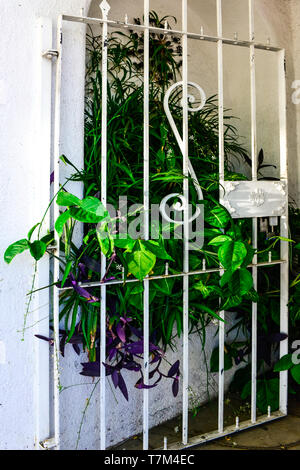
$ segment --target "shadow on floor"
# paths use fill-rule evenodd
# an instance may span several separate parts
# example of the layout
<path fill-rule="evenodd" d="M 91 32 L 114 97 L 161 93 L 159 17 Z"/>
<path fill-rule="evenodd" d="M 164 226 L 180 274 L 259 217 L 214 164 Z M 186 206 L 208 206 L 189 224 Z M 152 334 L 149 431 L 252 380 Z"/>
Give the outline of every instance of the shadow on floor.
<path fill-rule="evenodd" d="M 194 450 L 288 450 L 300 450 L 300 402 L 295 400 L 290 400 L 289 407 L 289 415 L 281 419 L 229 436 L 192 448 Z M 217 402 L 213 401 L 200 407 L 198 413 L 194 416 L 190 412 L 189 423 L 189 437 L 198 436 L 213 431 L 217 428 Z M 149 435 L 149 450 L 161 448 L 163 444 L 164 437 L 167 437 L 169 445 L 181 440 L 181 415 L 173 419 L 151 429 Z M 234 424 L 238 415 L 240 422 L 250 419 L 250 405 L 240 401 L 239 397 L 231 396 L 225 400 L 224 415 L 224 426 L 229 426 Z M 115 450 L 142 450 L 142 435 L 137 435 L 118 445 L 112 448 Z"/>

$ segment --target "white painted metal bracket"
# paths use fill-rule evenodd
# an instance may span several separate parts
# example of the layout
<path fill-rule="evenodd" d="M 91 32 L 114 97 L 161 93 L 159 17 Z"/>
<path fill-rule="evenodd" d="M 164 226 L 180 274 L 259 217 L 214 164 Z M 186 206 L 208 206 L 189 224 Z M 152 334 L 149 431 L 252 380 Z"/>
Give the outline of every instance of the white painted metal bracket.
<path fill-rule="evenodd" d="M 230 213 L 233 218 L 248 218 L 257 217 L 280 216 L 284 215 L 287 209 L 287 186 L 285 182 L 281 181 L 225 181 L 222 185 L 221 197 L 220 202 Z"/>
<path fill-rule="evenodd" d="M 39 446 L 40 450 L 48 450 L 56 448 L 56 441 L 55 437 L 51 437 L 53 438 L 49 438 L 39 443 Z"/>
<path fill-rule="evenodd" d="M 58 50 L 50 49 L 45 50 L 42 54 L 42 56 L 46 58 L 51 60 L 53 58 L 57 58 L 59 54 Z"/>

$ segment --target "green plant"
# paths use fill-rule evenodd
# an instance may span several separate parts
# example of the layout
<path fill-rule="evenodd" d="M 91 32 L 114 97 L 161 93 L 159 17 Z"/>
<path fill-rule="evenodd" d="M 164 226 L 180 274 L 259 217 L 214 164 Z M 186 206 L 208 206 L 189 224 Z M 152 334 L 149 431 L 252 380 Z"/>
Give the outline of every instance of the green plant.
<path fill-rule="evenodd" d="M 143 239 L 119 238 L 118 231 L 123 218 L 119 215 L 111 216 L 99 200 L 101 188 L 101 113 L 102 109 L 101 38 L 89 34 L 86 93 L 84 169 L 77 169 L 65 155 L 61 157 L 62 162 L 72 167 L 74 172 L 71 179 L 84 185 L 84 198 L 80 199 L 64 190 L 66 182 L 54 199 L 61 209 L 60 217 L 55 221 L 55 228 L 61 239 L 61 280 L 53 285 L 62 288 L 60 319 L 65 325 L 62 335 L 61 349 L 69 342 L 77 352 L 80 342 L 88 353 L 91 366 L 85 365 L 83 375 L 95 375 L 99 374 L 99 287 L 84 287 L 85 282 L 131 279 L 135 278 L 137 282 L 107 285 L 107 336 L 110 342 L 107 367 L 114 384 L 127 396 L 121 377 L 122 368 L 140 372 L 136 359 L 142 357 L 141 344 L 131 338 L 135 335 L 141 341 L 143 322 L 143 278 L 153 273 L 161 276 L 165 271 L 165 261 L 169 262 L 169 272 L 173 275 L 182 271 L 182 240 L 163 240 L 164 227 L 160 224 L 158 239 L 149 241 Z M 204 258 L 207 268 L 223 267 L 225 271 L 221 279 L 218 273 L 207 273 L 191 277 L 190 286 L 190 332 L 199 332 L 205 345 L 206 329 L 212 319 L 220 320 L 219 311 L 238 312 L 237 331 L 242 330 L 246 338 L 245 342 L 228 344 L 228 367 L 246 360 L 249 349 L 250 302 L 258 302 L 261 307 L 259 321 L 265 332 L 273 331 L 277 313 L 274 305 L 271 323 L 266 313 L 274 300 L 269 292 L 260 295 L 254 290 L 251 272 L 247 269 L 255 252 L 251 246 L 252 230 L 249 220 L 233 220 L 227 210 L 219 204 L 219 150 L 217 97 L 209 97 L 202 111 L 189 114 L 189 156 L 204 194 L 205 222 L 203 247 L 190 255 L 190 271 L 200 270 Z M 114 31 L 108 41 L 109 72 L 108 95 L 108 203 L 117 208 L 120 196 L 126 196 L 130 207 L 143 201 L 143 35 L 131 31 L 126 35 Z M 163 107 L 163 98 L 168 87 L 179 79 L 181 66 L 181 48 L 177 36 L 167 37 L 163 34 L 164 21 L 176 21 L 171 17 L 160 18 L 152 11 L 150 23 L 162 28 L 161 34 L 150 34 L 151 59 L 150 64 L 150 199 L 152 204 L 159 204 L 164 196 L 181 191 L 184 178 L 182 172 L 182 158 L 176 139 L 170 131 Z M 176 277 L 150 282 L 150 330 L 153 362 L 162 359 L 164 350 L 174 347 L 174 338 L 182 334 L 182 281 Z M 247 179 L 244 175 L 236 173 L 231 162 L 234 157 L 249 163 L 249 156 L 239 140 L 233 117 L 225 111 L 225 176 L 227 180 Z M 40 237 L 41 223 L 32 228 L 27 238 L 10 245 L 5 254 L 5 259 L 8 263 L 18 254 L 28 249 L 37 262 L 46 252 L 53 257 L 49 246 L 53 241 L 53 233 Z M 181 124 L 181 90 L 171 95 L 170 108 L 178 128 Z M 278 237 L 275 233 L 272 240 L 263 240 L 259 255 L 262 259 L 271 248 L 276 255 Z M 84 224 L 84 238 L 79 248 L 73 241 L 76 224 Z M 173 394 L 178 390 L 179 364 L 170 367 L 169 377 L 173 379 Z M 106 275 L 101 279 L 100 254 L 105 254 L 108 261 Z M 197 194 L 190 178 L 190 198 L 193 205 L 198 204 Z M 211 357 L 212 371 L 217 371 L 216 361 L 217 351 Z M 137 358 L 129 360 L 130 348 L 136 351 Z M 35 241 L 30 240 L 38 227 L 38 234 Z M 137 388 L 143 388 L 142 377 L 137 383 Z M 132 221 L 136 214 L 130 213 L 127 220 Z M 270 288 L 270 279 L 266 276 L 264 281 Z M 260 156 L 260 171 L 263 167 L 263 160 Z M 156 370 L 160 380 L 163 374 Z"/>

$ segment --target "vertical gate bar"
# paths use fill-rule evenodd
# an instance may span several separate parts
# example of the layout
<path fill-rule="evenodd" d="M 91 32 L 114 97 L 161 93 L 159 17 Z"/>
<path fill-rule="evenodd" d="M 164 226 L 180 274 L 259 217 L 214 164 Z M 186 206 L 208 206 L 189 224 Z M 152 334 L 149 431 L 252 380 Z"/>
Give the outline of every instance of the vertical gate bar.
<path fill-rule="evenodd" d="M 257 383 L 257 304 L 252 302 L 252 312 L 251 345 L 251 419 L 252 423 L 256 423 L 256 405 Z M 258 239 L 258 229 L 257 218 L 254 218 L 252 224 L 252 245 L 255 250 L 257 249 Z M 255 254 L 252 262 L 254 266 L 252 268 L 253 286 L 256 291 L 258 287 L 257 276 L 257 267 L 255 266 L 257 263 L 257 255 Z"/>
<path fill-rule="evenodd" d="M 217 44 L 218 52 L 218 103 L 219 125 L 219 170 L 220 184 L 222 184 L 224 180 L 224 84 L 223 61 L 223 40 L 219 39 Z M 222 0 L 217 0 L 217 33 L 218 37 L 222 38 L 223 33 L 222 16 Z"/>
<path fill-rule="evenodd" d="M 257 182 L 257 133 L 256 110 L 256 79 L 255 56 L 255 48 L 253 44 L 250 47 L 250 82 L 251 116 L 251 149 L 252 171 L 252 180 Z M 252 319 L 251 340 L 252 344 L 251 349 L 251 355 L 252 359 L 251 364 L 251 420 L 254 424 L 256 421 L 256 404 L 257 382 L 257 303 L 252 303 Z M 255 38 L 254 23 L 254 4 L 253 0 L 249 0 L 249 41 L 253 42 Z M 254 249 L 257 250 L 257 240 L 258 219 L 253 217 L 252 224 L 252 244 Z M 252 277 L 253 275 L 253 286 L 256 291 L 257 289 L 257 267 L 255 266 L 257 263 L 257 256 L 255 253 L 253 260 Z"/>
<path fill-rule="evenodd" d="M 150 11 L 149 0 L 144 0 L 144 23 L 145 27 L 144 34 L 144 236 L 145 240 L 149 240 L 149 211 L 150 207 L 149 196 L 149 9 Z M 144 351 L 144 360 L 143 367 L 144 381 L 145 385 L 149 385 L 149 280 L 145 279 L 144 282 L 144 306 L 144 327 L 143 331 Z M 149 443 L 149 390 L 144 388 L 143 393 L 143 449 L 148 451 Z"/>
<path fill-rule="evenodd" d="M 256 82 L 255 55 L 255 47 L 253 43 L 250 47 L 250 76 L 251 98 L 251 144 L 252 166 L 252 180 L 255 181 L 257 180 L 257 134 L 256 111 Z M 250 42 L 253 42 L 255 38 L 254 23 L 254 5 L 253 0 L 249 0 L 249 38 Z"/>
<path fill-rule="evenodd" d="M 183 173 L 184 177 L 183 188 L 183 194 L 185 203 L 184 218 L 184 236 L 183 259 L 183 272 L 186 273 L 189 271 L 189 199 L 188 164 L 188 43 L 187 28 L 188 24 L 187 19 L 187 0 L 182 0 L 182 27 L 183 33 L 182 38 L 183 70 L 182 68 L 183 82 Z M 184 274 L 183 279 L 183 406 L 182 441 L 185 446 L 188 442 L 188 407 L 189 401 L 188 397 L 189 377 L 189 347 L 188 343 L 189 323 L 189 276 Z"/>
<path fill-rule="evenodd" d="M 286 99 L 286 85 L 285 62 L 285 51 L 284 49 L 278 52 L 279 70 L 279 115 L 280 149 L 280 178 L 287 183 L 288 181 L 288 167 L 287 144 L 287 127 L 286 106 L 287 108 Z"/>
<path fill-rule="evenodd" d="M 287 148 L 286 92 L 285 61 L 285 51 L 283 50 L 278 53 L 279 67 L 279 115 L 280 137 L 280 175 L 281 181 L 285 183 L 286 201 L 286 208 L 285 213 L 281 218 L 281 236 L 289 239 L 288 220 L 288 171 Z M 289 289 L 289 247 L 288 242 L 281 241 L 281 259 L 287 261 L 281 267 L 280 320 L 280 332 L 288 334 L 288 311 Z M 288 371 L 282 371 L 280 374 L 280 411 L 287 415 L 288 403 Z M 280 358 L 288 353 L 288 339 L 280 342 Z"/>
<path fill-rule="evenodd" d="M 221 191 L 225 176 L 224 157 L 224 88 L 223 65 L 223 43 L 222 39 L 219 39 L 217 44 L 218 56 L 218 104 L 219 126 L 219 168 L 220 190 Z M 218 429 L 219 433 L 223 432 L 224 424 L 224 352 L 225 330 L 225 324 L 221 320 L 219 323 L 219 378 L 218 401 Z M 222 18 L 222 0 L 217 0 L 216 6 L 217 8 L 217 34 L 219 38 L 222 38 L 223 31 Z M 220 316 L 224 321 L 225 317 L 225 311 L 220 312 Z M 223 273 L 221 270 L 221 276 Z"/>
<path fill-rule="evenodd" d="M 107 84 L 108 66 L 107 62 L 108 50 L 108 29 L 107 22 L 104 22 L 102 28 L 102 106 L 101 129 L 101 202 L 105 207 L 107 203 L 107 93 Z M 101 450 L 105 450 L 106 446 L 106 372 L 104 364 L 106 361 L 106 286 L 103 284 L 100 289 L 101 300 L 100 317 L 100 446 Z M 108 2 L 104 1 L 100 4 L 103 20 L 107 20 L 108 14 L 110 8 Z M 101 279 L 105 276 L 106 268 L 106 257 L 101 253 Z"/>
<path fill-rule="evenodd" d="M 54 195 L 58 193 L 60 182 L 60 143 L 61 103 L 62 60 L 62 39 L 63 35 L 62 28 L 63 21 L 62 16 L 59 16 L 57 26 L 57 47 L 58 55 L 56 65 L 55 105 L 54 141 L 54 163 L 53 167 L 54 175 L 54 180 L 53 187 Z M 60 447 L 60 431 L 59 412 L 60 408 L 59 397 L 60 380 L 59 363 L 59 290 L 54 288 L 52 297 L 53 307 L 54 348 L 53 376 L 54 382 L 54 427 L 55 447 L 58 451 Z M 55 247 L 53 261 L 53 282 L 59 281 L 59 265 L 60 239 L 58 233 L 54 230 Z M 53 203 L 53 224 L 59 215 L 59 206 Z"/>
<path fill-rule="evenodd" d="M 39 97 L 39 112 L 37 117 L 39 126 L 39 148 L 38 163 L 35 167 L 36 171 L 36 177 L 40 178 L 43 172 L 42 184 L 48 185 L 50 178 L 50 164 L 46 172 L 45 170 L 45 162 L 52 162 L 51 145 L 51 130 L 52 84 L 52 61 L 43 56 L 45 51 L 53 48 L 53 41 L 52 30 L 53 28 L 52 19 L 43 17 L 38 19 L 39 43 L 39 50 L 41 54 L 40 64 L 38 93 Z M 50 437 L 50 394 L 49 381 L 50 377 L 49 370 L 49 345 L 45 342 L 39 341 L 35 341 L 34 347 L 35 355 L 35 383 L 34 387 L 35 407 L 35 448 L 40 450 L 40 443 Z M 43 312 L 48 308 L 49 298 L 49 291 L 42 291 L 37 297 L 39 308 L 34 310 L 34 334 L 49 337 L 49 322 L 43 319 Z M 49 257 L 40 260 L 37 281 L 38 288 L 43 287 L 49 283 L 50 266 Z M 41 200 L 41 203 L 46 206 L 51 198 L 53 185 Z M 45 217 L 44 226 L 48 228 L 50 223 L 50 214 Z"/>

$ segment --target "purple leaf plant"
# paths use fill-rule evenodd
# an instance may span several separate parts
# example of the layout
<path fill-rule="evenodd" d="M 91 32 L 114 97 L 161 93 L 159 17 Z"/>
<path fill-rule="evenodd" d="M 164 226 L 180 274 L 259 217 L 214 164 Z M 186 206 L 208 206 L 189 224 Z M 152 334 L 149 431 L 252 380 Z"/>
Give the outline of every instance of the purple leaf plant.
<path fill-rule="evenodd" d="M 122 317 L 115 327 L 108 327 L 106 333 L 106 356 L 109 363 L 105 362 L 106 376 L 110 376 L 115 388 L 120 390 L 127 401 L 128 399 L 128 390 L 122 374 L 124 370 L 134 371 L 140 375 L 135 385 L 136 389 L 150 389 L 156 387 L 163 377 L 172 380 L 172 391 L 175 398 L 179 391 L 180 361 L 176 361 L 170 368 L 166 375 L 160 369 L 164 354 L 162 350 L 150 341 L 149 345 L 150 357 L 149 365 L 153 367 L 149 374 L 149 379 L 154 382 L 150 384 L 145 384 L 141 361 L 143 358 L 144 348 L 142 331 L 131 326 L 132 318 Z M 97 362 L 82 363 L 83 369 L 80 375 L 95 377 L 100 375 L 100 371 L 99 348 L 97 349 Z"/>
<path fill-rule="evenodd" d="M 104 363 L 107 377 L 111 377 L 112 382 L 115 388 L 120 390 L 126 400 L 129 401 L 129 396 L 127 386 L 122 373 L 127 370 L 138 373 L 139 377 L 135 385 L 136 389 L 151 389 L 157 386 L 160 381 L 164 378 L 172 380 L 172 392 L 175 398 L 178 394 L 179 388 L 180 366 L 180 361 L 178 360 L 172 365 L 166 375 L 161 370 L 161 366 L 164 356 L 164 352 L 157 346 L 150 341 L 149 345 L 150 359 L 149 365 L 153 367 L 149 373 L 149 380 L 152 384 L 145 384 L 143 372 L 141 363 L 143 359 L 144 348 L 142 331 L 136 328 L 131 325 L 132 319 L 127 317 L 120 317 L 119 322 L 115 325 L 107 325 L 106 334 L 106 363 Z M 82 363 L 82 367 L 81 375 L 91 377 L 100 377 L 100 354 L 99 345 L 96 348 L 96 361 L 90 362 Z M 80 323 L 76 326 L 73 336 L 68 341 L 79 356 L 80 353 L 79 344 L 82 344 L 84 339 Z M 68 337 L 66 330 L 60 329 L 60 351 L 63 357 Z M 82 292 L 81 288 L 74 287 L 81 297 L 90 299 L 90 294 Z M 40 335 L 36 335 L 37 338 L 48 341 L 50 345 L 54 344 L 53 338 L 48 338 Z M 98 327 L 97 334 L 98 341 L 100 336 L 100 332 Z"/>

